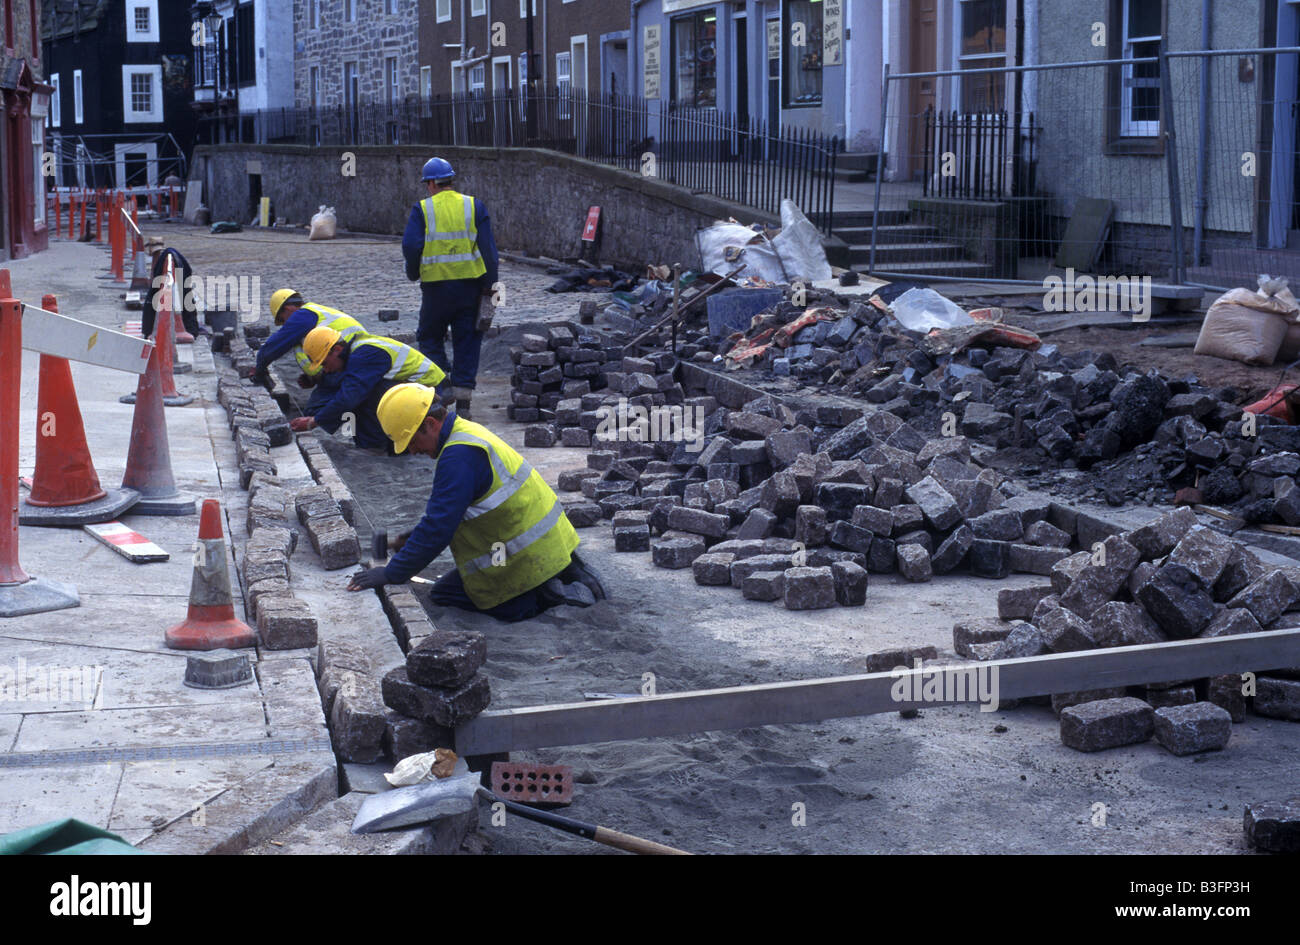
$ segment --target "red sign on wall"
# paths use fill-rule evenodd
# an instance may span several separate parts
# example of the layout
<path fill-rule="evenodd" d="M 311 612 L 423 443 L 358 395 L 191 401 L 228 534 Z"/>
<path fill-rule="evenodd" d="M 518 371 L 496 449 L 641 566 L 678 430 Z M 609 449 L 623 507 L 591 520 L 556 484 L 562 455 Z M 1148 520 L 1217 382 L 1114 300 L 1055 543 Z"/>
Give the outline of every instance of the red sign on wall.
<path fill-rule="evenodd" d="M 589 208 L 581 239 L 588 242 L 595 242 L 597 229 L 600 216 L 600 207 L 593 206 Z"/>

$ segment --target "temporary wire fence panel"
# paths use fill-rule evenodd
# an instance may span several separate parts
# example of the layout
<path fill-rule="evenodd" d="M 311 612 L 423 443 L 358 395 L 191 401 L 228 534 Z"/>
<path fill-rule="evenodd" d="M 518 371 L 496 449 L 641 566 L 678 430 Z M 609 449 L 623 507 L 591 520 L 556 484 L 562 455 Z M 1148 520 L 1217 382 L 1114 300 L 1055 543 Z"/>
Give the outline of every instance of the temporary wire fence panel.
<path fill-rule="evenodd" d="M 1290 276 L 1293 288 L 1300 289 L 1300 107 L 1297 103 L 1300 47 L 1274 50 L 1246 49 L 1168 54 L 1172 110 L 1179 140 L 1179 172 L 1187 281 L 1221 290 L 1241 286 L 1255 287 L 1259 274 Z"/>
<path fill-rule="evenodd" d="M 1097 273 L 1172 273 L 1173 263 L 1169 242 L 1168 144 L 1161 132 L 1158 56 L 1145 59 L 888 75 L 880 159 L 883 169 L 874 203 L 871 274 L 897 277 L 946 276 L 954 278 L 1039 282 L 1050 268 L 1076 205 L 1085 198 L 1102 198 L 1113 206 L 1112 224 L 1091 268 Z"/>

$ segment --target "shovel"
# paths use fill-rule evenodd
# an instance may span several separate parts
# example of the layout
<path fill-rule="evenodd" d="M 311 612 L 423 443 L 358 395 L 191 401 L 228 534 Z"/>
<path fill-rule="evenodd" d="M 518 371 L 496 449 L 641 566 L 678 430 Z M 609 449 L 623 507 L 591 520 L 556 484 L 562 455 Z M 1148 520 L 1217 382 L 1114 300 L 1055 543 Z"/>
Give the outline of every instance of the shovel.
<path fill-rule="evenodd" d="M 552 827 L 609 846 L 637 854 L 670 855 L 691 855 L 685 851 L 607 828 L 582 822 L 547 811 L 534 809 L 522 804 L 500 798 L 480 786 L 477 795 L 494 804 L 502 803 L 508 811 L 526 819 Z"/>

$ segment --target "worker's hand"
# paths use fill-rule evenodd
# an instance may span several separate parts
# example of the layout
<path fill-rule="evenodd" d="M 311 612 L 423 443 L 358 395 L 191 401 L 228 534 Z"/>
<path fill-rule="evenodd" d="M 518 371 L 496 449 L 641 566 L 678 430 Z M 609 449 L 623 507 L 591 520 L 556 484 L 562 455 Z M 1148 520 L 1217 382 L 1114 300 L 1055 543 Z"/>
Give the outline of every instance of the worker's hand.
<path fill-rule="evenodd" d="M 380 587 L 389 583 L 386 578 L 385 568 L 381 566 L 362 570 L 353 575 L 348 586 L 348 591 L 358 591 Z"/>
<path fill-rule="evenodd" d="M 390 549 L 394 552 L 400 551 L 404 546 L 411 536 L 412 531 L 406 531 L 389 540 Z"/>
<path fill-rule="evenodd" d="M 265 383 L 270 380 L 269 368 L 262 367 L 260 368 L 255 366 L 248 371 L 246 377 L 258 383 Z"/>
<path fill-rule="evenodd" d="M 317 379 L 314 377 L 305 373 L 301 373 L 298 378 L 297 382 L 300 387 L 304 389 L 310 389 L 317 385 Z"/>
<path fill-rule="evenodd" d="M 305 432 L 314 429 L 317 425 L 313 417 L 299 417 L 291 420 L 289 425 L 292 431 L 297 432 Z"/>

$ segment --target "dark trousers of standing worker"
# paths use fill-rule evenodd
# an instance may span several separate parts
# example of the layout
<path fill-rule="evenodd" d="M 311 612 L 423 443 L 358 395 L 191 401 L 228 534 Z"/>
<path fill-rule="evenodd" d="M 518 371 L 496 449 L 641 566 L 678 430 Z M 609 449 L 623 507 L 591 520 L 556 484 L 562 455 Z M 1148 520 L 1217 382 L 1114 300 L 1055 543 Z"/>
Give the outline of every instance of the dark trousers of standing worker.
<path fill-rule="evenodd" d="M 477 279 L 422 283 L 422 301 L 417 332 L 417 348 L 448 374 L 451 386 L 471 389 L 475 388 L 483 335 L 476 328 L 481 296 Z M 452 337 L 453 359 L 448 363 L 445 344 L 448 331 Z"/>
<path fill-rule="evenodd" d="M 486 610 L 477 607 L 466 592 L 458 569 L 454 568 L 436 582 L 431 590 L 429 598 L 431 603 L 441 606 L 450 606 L 469 611 L 486 614 L 504 622 L 517 622 L 534 617 L 552 605 L 539 592 L 541 588 L 535 588 Z"/>

